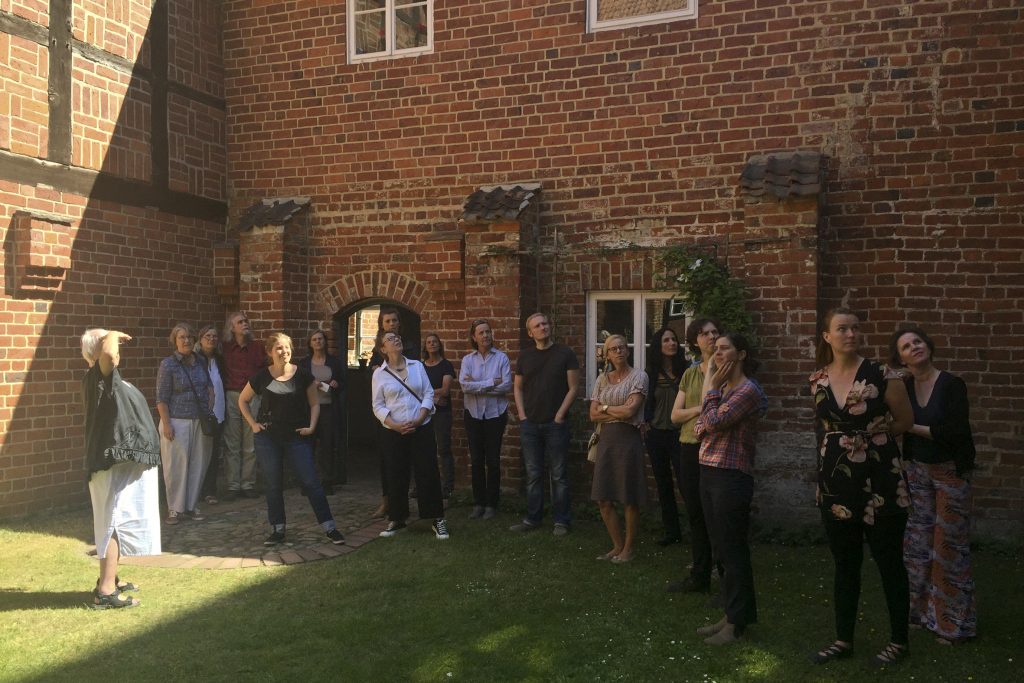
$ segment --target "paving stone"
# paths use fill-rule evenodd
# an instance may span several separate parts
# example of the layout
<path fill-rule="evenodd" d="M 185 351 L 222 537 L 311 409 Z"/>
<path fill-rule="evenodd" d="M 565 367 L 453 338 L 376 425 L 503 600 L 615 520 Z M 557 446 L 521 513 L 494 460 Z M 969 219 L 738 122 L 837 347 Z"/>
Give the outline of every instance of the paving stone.
<path fill-rule="evenodd" d="M 280 554 L 281 561 L 286 564 L 298 564 L 304 562 L 305 560 L 300 554 L 294 551 L 282 551 Z"/>
<path fill-rule="evenodd" d="M 378 539 L 379 532 L 387 526 L 387 520 L 372 517 L 380 502 L 379 482 L 375 469 L 369 473 L 354 478 L 347 484 L 335 487 L 335 492 L 328 497 L 337 526 L 346 535 L 347 545 L 335 546 L 328 542 L 311 509 L 308 501 L 297 487 L 285 491 L 285 513 L 288 520 L 287 543 L 277 546 L 263 546 L 263 540 L 270 534 L 265 498 L 252 499 L 242 498 L 203 507 L 205 521 L 182 520 L 178 525 L 162 527 L 163 555 L 151 557 L 126 557 L 121 561 L 126 565 L 169 568 L 235 569 L 298 563 L 343 557 L 370 542 Z M 95 549 L 90 546 L 83 550 L 95 557 Z"/>

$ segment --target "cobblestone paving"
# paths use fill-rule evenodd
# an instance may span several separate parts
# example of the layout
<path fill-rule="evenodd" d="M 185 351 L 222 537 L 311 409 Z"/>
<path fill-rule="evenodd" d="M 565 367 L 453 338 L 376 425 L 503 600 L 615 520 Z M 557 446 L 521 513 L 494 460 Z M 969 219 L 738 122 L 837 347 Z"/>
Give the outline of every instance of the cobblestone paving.
<path fill-rule="evenodd" d="M 318 524 L 307 499 L 297 487 L 285 491 L 285 506 L 288 523 L 285 543 L 270 547 L 263 546 L 263 540 L 270 534 L 265 498 L 241 499 L 202 506 L 204 521 L 183 520 L 174 526 L 162 525 L 163 555 L 151 557 L 122 558 L 122 564 L 176 568 L 230 569 L 300 563 L 343 556 L 374 539 L 387 523 L 383 520 L 376 520 L 371 517 L 380 502 L 379 480 L 371 473 L 350 480 L 348 484 L 336 487 L 328 499 L 338 527 L 346 535 L 346 545 L 340 546 L 332 545 Z"/>

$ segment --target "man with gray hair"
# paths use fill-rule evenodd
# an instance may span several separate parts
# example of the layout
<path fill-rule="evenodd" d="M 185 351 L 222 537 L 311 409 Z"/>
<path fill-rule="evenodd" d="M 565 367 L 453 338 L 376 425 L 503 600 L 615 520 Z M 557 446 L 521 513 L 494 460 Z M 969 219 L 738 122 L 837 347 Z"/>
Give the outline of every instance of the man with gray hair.
<path fill-rule="evenodd" d="M 100 575 L 93 593 L 94 609 L 128 608 L 140 605 L 139 601 L 125 594 L 138 588 L 133 584 L 119 580 L 117 573 L 120 556 L 158 555 L 161 551 L 158 476 L 160 457 L 159 437 L 144 395 L 135 387 L 121 378 L 118 368 L 120 343 L 130 341 L 131 337 L 121 332 L 95 328 L 86 331 L 81 338 L 82 356 L 90 367 L 82 381 L 85 415 L 86 462 L 92 506 L 96 549 L 100 564 Z"/>
<path fill-rule="evenodd" d="M 227 315 L 225 327 L 222 337 L 223 345 L 222 353 L 225 364 L 224 381 L 226 410 L 224 425 L 224 458 L 227 482 L 227 497 L 231 499 L 241 495 L 251 498 L 257 498 L 259 493 L 255 490 L 256 468 L 253 431 L 242 417 L 239 407 L 239 395 L 253 375 L 268 364 L 263 345 L 254 340 L 248 318 L 243 312 L 235 311 Z"/>

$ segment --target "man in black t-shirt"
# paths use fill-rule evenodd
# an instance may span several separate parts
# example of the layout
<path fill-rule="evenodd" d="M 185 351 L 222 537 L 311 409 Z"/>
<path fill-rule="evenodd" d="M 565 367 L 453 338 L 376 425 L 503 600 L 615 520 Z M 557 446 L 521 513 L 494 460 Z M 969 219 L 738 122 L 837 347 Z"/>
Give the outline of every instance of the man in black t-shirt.
<path fill-rule="evenodd" d="M 512 526 L 511 531 L 524 532 L 540 528 L 544 508 L 544 465 L 547 460 L 552 487 L 552 514 L 554 521 L 554 535 L 561 536 L 568 533 L 571 521 L 567 465 L 570 437 L 567 415 L 577 392 L 579 377 L 579 364 L 575 353 L 566 346 L 554 343 L 551 337 L 551 322 L 544 313 L 534 313 L 526 319 L 527 334 L 534 342 L 534 347 L 525 349 L 520 354 L 514 377 L 514 393 L 520 424 L 522 452 L 527 474 L 527 512 L 521 523 Z"/>

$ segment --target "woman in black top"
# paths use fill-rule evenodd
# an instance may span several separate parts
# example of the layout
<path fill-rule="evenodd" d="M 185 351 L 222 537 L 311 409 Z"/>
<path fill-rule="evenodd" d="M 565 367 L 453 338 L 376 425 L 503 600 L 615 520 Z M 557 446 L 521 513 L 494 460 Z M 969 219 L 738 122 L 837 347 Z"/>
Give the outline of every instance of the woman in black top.
<path fill-rule="evenodd" d="M 307 371 L 291 363 L 292 339 L 283 333 L 273 333 L 266 339 L 265 347 L 272 364 L 251 377 L 239 396 L 239 410 L 254 432 L 255 453 L 266 479 L 266 495 L 269 521 L 273 529 L 272 534 L 265 540 L 264 545 L 274 545 L 285 541 L 285 513 L 283 495 L 283 463 L 288 460 L 316 515 L 318 521 L 333 544 L 344 544 L 345 538 L 337 528 L 327 500 L 315 470 L 311 436 L 315 433 L 320 411 L 315 378 Z M 258 419 L 253 417 L 249 405 L 256 394 L 261 397 Z"/>
<path fill-rule="evenodd" d="M 326 495 L 332 495 L 334 483 L 344 483 L 343 464 L 339 459 L 341 414 L 345 375 L 345 370 L 339 358 L 328 353 L 327 339 L 323 331 L 317 330 L 310 335 L 307 344 L 309 355 L 299 361 L 297 365 L 313 375 L 316 381 L 318 403 L 320 407 L 320 415 L 314 437 L 317 470 Z"/>
<path fill-rule="evenodd" d="M 673 475 L 682 495 L 682 464 L 680 458 L 679 427 L 672 423 L 671 415 L 681 377 L 685 369 L 685 360 L 675 330 L 664 326 L 653 335 L 649 350 L 647 371 L 649 391 L 645 403 L 643 429 L 646 445 L 657 487 L 665 535 L 656 543 L 662 547 L 681 542 L 681 531 Z"/>
<path fill-rule="evenodd" d="M 971 491 L 969 475 L 974 466 L 975 450 L 969 420 L 967 388 L 960 378 L 934 367 L 932 362 L 935 344 L 921 327 L 907 326 L 896 331 L 889 342 L 892 361 L 907 368 L 911 375 L 906 381 L 915 422 L 904 437 L 903 448 L 913 506 L 910 513 L 904 539 L 904 559 L 910 583 L 910 623 L 932 631 L 943 645 L 961 642 L 976 635 L 975 588 L 971 570 L 970 549 L 970 523 Z"/>
<path fill-rule="evenodd" d="M 442 486 L 443 497 L 447 499 L 454 489 L 455 473 L 451 442 L 452 414 L 450 394 L 455 375 L 454 367 L 446 357 L 443 343 L 437 333 L 429 333 L 424 339 L 422 350 L 424 367 L 434 392 L 434 400 L 435 412 L 431 421 L 434 433 L 438 457 L 443 471 Z"/>

